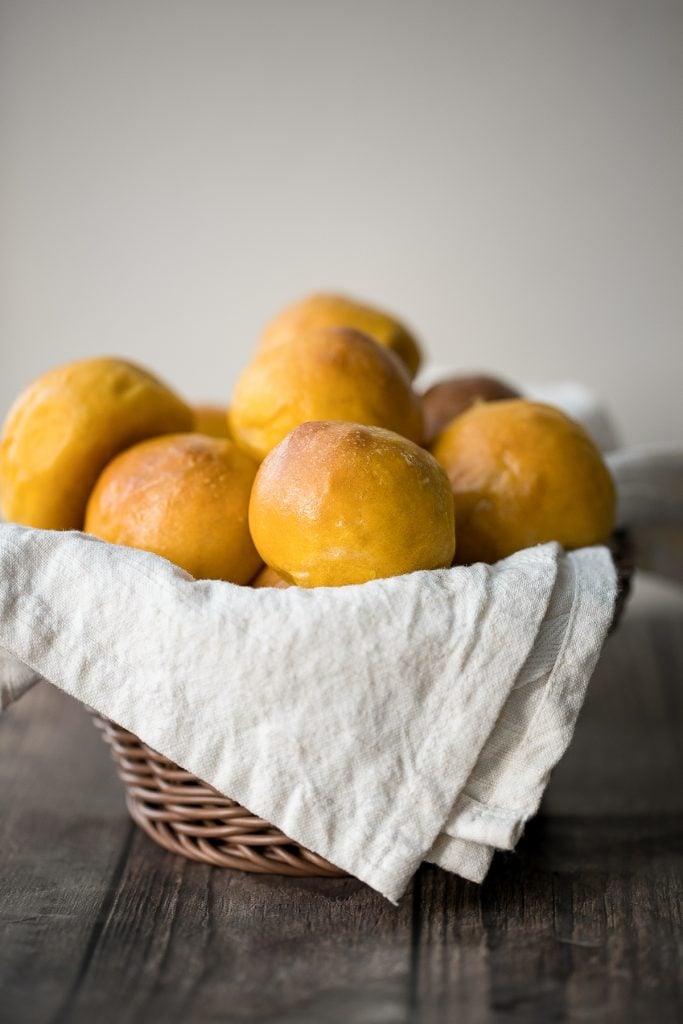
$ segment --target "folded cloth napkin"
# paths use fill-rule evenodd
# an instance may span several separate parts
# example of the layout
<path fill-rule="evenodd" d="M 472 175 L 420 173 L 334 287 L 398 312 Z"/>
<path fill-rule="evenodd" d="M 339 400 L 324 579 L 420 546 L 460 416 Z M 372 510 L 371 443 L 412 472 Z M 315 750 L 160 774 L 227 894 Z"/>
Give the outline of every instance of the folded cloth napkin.
<path fill-rule="evenodd" d="M 256 590 L 215 581 L 197 581 L 156 555 L 107 544 L 82 534 L 0 525 L 0 644 L 10 658 L 0 681 L 4 705 L 41 675 L 300 842 L 396 901 L 421 861 L 428 860 L 478 882 L 485 876 L 494 848 L 513 848 L 527 818 L 536 811 L 550 772 L 567 747 L 584 694 L 612 616 L 617 579 L 609 552 L 600 546 L 566 554 L 554 543 L 527 549 L 495 565 L 423 572 L 341 588 Z"/>

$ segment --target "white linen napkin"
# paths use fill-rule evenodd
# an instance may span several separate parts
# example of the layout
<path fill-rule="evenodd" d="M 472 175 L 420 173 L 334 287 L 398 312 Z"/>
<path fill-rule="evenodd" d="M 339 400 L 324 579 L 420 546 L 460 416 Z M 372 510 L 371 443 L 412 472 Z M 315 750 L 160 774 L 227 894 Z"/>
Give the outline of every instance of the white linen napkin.
<path fill-rule="evenodd" d="M 606 548 L 588 548 L 566 555 L 556 543 L 530 548 L 494 565 L 424 572 L 342 588 L 257 590 L 214 581 L 197 581 L 156 555 L 107 544 L 82 534 L 0 525 L 0 644 L 11 657 L 13 675 L 0 674 L 3 706 L 40 675 L 132 732 L 155 749 L 396 902 L 421 861 L 427 859 L 475 881 L 484 879 L 494 847 L 513 848 L 527 818 L 536 811 L 550 771 L 565 750 L 613 612 L 617 579 Z"/>

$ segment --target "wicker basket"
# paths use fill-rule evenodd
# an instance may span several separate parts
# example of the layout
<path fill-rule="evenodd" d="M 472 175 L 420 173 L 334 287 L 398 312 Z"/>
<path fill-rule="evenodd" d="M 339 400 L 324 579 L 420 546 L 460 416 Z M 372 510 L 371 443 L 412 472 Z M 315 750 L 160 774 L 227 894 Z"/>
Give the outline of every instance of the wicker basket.
<path fill-rule="evenodd" d="M 201 862 L 251 872 L 301 876 L 344 876 L 343 872 L 319 856 L 294 843 L 278 830 L 154 751 L 130 733 L 98 715 L 94 715 L 94 722 L 111 750 L 119 775 L 126 789 L 126 803 L 133 820 L 155 841 L 170 851 Z"/>
<path fill-rule="evenodd" d="M 322 858 L 293 842 L 277 829 L 154 751 L 130 733 L 95 714 L 94 721 L 111 750 L 120 777 L 126 789 L 126 802 L 133 820 L 155 841 L 170 851 L 200 862 L 251 872 L 297 876 L 343 877 L 345 873 Z M 616 626 L 628 594 L 633 569 L 627 535 L 616 533 L 611 544 L 619 578 L 619 592 L 612 628 Z"/>

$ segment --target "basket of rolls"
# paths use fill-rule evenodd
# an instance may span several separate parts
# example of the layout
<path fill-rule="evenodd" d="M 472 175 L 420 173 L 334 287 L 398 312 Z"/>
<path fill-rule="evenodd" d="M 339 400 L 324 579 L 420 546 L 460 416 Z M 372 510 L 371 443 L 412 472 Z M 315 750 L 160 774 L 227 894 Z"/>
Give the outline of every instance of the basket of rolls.
<path fill-rule="evenodd" d="M 217 407 L 190 405 L 151 372 L 124 359 L 109 357 L 80 360 L 45 372 L 17 398 L 4 424 L 0 452 L 0 490 L 4 519 L 40 529 L 83 531 L 109 543 L 144 549 L 171 561 L 197 580 L 222 580 L 245 588 L 340 587 L 420 571 L 496 562 L 523 549 L 555 540 L 567 550 L 610 544 L 621 579 L 619 609 L 628 590 L 631 569 L 626 536 L 615 532 L 615 486 L 602 454 L 584 427 L 558 408 L 526 398 L 507 383 L 490 376 L 451 376 L 420 393 L 412 383 L 421 363 L 421 349 L 413 333 L 395 317 L 362 302 L 335 294 L 315 294 L 284 309 L 266 328 L 228 403 Z M 214 865 L 264 873 L 334 876 L 343 872 L 160 754 L 111 721 L 95 715 L 95 723 L 112 752 L 133 819 L 152 839 L 173 852 Z"/>

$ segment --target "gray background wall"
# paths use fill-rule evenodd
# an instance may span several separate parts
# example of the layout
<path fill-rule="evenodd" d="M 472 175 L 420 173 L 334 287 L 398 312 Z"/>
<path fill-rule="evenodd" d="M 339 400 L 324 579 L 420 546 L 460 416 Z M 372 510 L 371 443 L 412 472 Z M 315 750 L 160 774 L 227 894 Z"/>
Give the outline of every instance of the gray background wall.
<path fill-rule="evenodd" d="M 463 2 L 237 0 L 3 0 L 0 30 L 0 414 L 22 386 L 50 365 L 89 354 L 120 353 L 147 363 L 190 397 L 225 400 L 262 324 L 285 302 L 318 286 L 357 293 L 396 310 L 416 326 L 433 361 L 457 367 L 491 368 L 514 379 L 579 378 L 603 395 L 631 442 L 683 436 L 683 3 L 666 0 L 474 0 Z"/>

